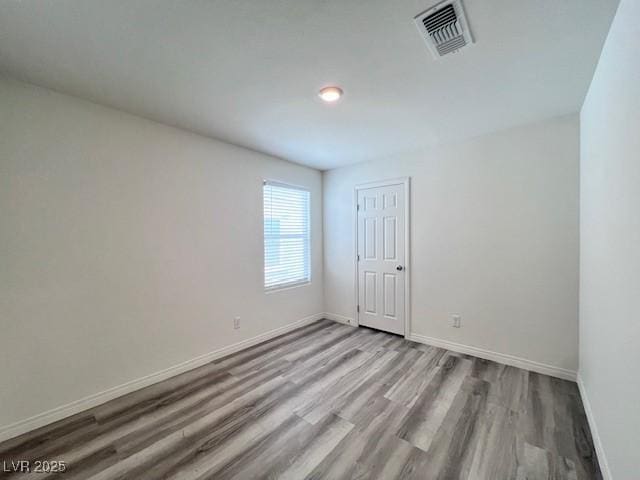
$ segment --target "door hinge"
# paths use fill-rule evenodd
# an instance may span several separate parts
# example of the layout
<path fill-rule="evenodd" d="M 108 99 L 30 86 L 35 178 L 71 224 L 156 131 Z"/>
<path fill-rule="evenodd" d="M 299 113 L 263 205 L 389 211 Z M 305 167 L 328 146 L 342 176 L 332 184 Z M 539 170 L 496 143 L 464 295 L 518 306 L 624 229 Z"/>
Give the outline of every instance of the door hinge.
<path fill-rule="evenodd" d="M 361 306 L 357 305 L 357 310 L 358 314 L 360 311 L 360 307 Z"/>
<path fill-rule="evenodd" d="M 360 205 L 358 203 L 357 205 L 357 211 L 361 210 L 360 209 Z"/>
<path fill-rule="evenodd" d="M 357 261 L 360 261 L 360 256 L 361 255 L 357 254 Z"/>

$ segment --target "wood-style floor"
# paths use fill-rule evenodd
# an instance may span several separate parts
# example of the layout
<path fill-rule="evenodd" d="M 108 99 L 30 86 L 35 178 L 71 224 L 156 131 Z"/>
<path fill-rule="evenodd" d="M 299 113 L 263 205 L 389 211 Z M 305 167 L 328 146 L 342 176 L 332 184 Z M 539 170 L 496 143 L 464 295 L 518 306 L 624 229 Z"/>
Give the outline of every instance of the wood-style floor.
<path fill-rule="evenodd" d="M 56 479 L 197 479 L 306 478 L 527 480 L 600 478 L 591 437 L 578 391 L 574 383 L 412 342 L 385 333 L 350 327 L 324 320 L 43 428 L 0 445 L 0 461 L 45 459 L 66 461 L 67 470 Z M 13 475 L 2 472 L 3 477 L 44 480 L 49 475 L 38 473 Z"/>

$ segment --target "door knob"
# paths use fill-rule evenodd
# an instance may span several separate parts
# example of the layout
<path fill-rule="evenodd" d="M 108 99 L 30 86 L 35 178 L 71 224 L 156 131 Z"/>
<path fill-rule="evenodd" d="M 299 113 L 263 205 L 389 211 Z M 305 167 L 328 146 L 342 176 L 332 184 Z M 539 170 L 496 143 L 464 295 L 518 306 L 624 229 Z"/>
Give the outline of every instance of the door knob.
<path fill-rule="evenodd" d="M 404 267 L 402 265 L 398 265 L 396 268 L 397 271 L 402 271 Z"/>

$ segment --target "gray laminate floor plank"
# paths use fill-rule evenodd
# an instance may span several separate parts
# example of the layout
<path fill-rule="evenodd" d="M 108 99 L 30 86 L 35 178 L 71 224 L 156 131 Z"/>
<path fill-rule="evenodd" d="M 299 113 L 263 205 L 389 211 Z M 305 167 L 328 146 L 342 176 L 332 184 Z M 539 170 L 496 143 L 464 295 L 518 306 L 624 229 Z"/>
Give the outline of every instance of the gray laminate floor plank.
<path fill-rule="evenodd" d="M 469 478 L 474 453 L 481 444 L 480 426 L 487 411 L 489 383 L 485 381 L 468 376 L 466 376 L 457 391 L 453 400 L 449 406 L 446 414 L 429 444 L 427 461 L 424 467 L 424 478 L 434 479 Z"/>
<path fill-rule="evenodd" d="M 409 414 L 397 432 L 398 436 L 410 442 L 425 451 L 429 450 L 430 446 L 447 415 L 460 389 L 467 378 L 473 378 L 466 376 L 470 370 L 470 361 L 454 356 L 449 356 L 445 363 L 441 365 L 427 386 L 411 408 Z"/>
<path fill-rule="evenodd" d="M 374 472 L 379 472 L 387 465 L 387 474 L 391 475 L 395 463 L 395 471 L 400 471 L 403 463 L 398 461 L 400 457 L 408 456 L 409 451 L 416 448 L 409 443 L 399 438 L 392 433 L 409 411 L 405 406 L 391 401 L 378 395 L 373 402 L 366 407 L 369 411 L 367 415 L 368 421 L 364 422 L 359 418 L 353 419 L 354 429 L 345 437 L 341 443 L 312 473 L 311 478 L 367 478 L 375 476 Z"/>
<path fill-rule="evenodd" d="M 589 480 L 601 478 L 585 412 L 575 383 L 414 342 L 382 332 L 322 320 L 0 444 L 0 461 L 45 459 L 66 461 L 68 468 L 64 475 L 36 473 L 18 475 L 0 470 L 0 477 L 21 480 L 60 478 L 73 480 L 238 479 L 334 479 Z"/>

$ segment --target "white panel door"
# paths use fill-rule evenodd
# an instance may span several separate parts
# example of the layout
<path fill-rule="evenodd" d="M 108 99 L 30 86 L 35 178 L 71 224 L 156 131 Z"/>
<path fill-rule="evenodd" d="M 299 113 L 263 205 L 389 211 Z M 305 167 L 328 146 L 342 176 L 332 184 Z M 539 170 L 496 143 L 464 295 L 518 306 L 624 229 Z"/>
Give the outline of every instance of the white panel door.
<path fill-rule="evenodd" d="M 358 189 L 357 199 L 358 205 L 357 233 L 359 324 L 393 333 L 405 335 L 405 277 L 406 273 L 405 258 L 405 203 L 404 184 L 393 185 L 362 189 Z"/>

